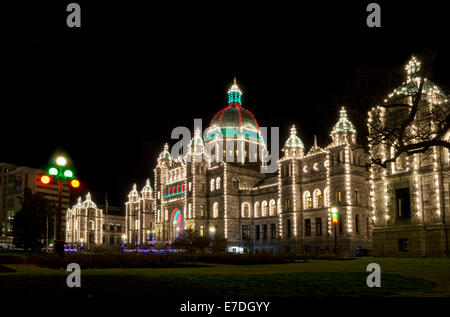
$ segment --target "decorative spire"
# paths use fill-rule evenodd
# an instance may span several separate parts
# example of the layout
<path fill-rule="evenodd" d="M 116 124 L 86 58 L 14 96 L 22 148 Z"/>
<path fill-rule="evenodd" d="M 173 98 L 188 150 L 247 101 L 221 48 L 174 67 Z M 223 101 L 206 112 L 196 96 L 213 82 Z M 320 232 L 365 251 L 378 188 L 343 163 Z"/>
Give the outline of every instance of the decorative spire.
<path fill-rule="evenodd" d="M 143 188 L 141 192 L 142 193 L 152 193 L 153 191 L 153 190 L 150 183 L 150 179 L 148 179 L 146 180 L 146 184 Z"/>
<path fill-rule="evenodd" d="M 234 78 L 233 84 L 229 90 L 228 91 L 228 104 L 237 103 L 241 106 L 241 102 L 242 92 L 239 88 L 236 81 L 236 78 Z"/>
<path fill-rule="evenodd" d="M 318 148 L 317 143 L 317 138 L 315 134 L 314 136 L 314 146 L 313 146 L 315 150 Z"/>
<path fill-rule="evenodd" d="M 131 190 L 128 196 L 131 197 L 138 197 L 139 195 L 137 191 L 137 189 L 136 182 L 133 186 L 132 191 Z"/>
<path fill-rule="evenodd" d="M 331 133 L 335 133 L 344 131 L 355 132 L 356 132 L 356 130 L 352 123 L 348 120 L 346 111 L 344 107 L 342 107 L 340 111 L 340 118 L 333 128 Z"/>
<path fill-rule="evenodd" d="M 294 124 L 291 128 L 291 131 L 290 136 L 286 142 L 285 145 L 285 147 L 299 147 L 304 148 L 303 142 L 300 139 L 297 135 L 297 133 L 295 125 Z"/>
<path fill-rule="evenodd" d="M 169 144 L 165 143 L 164 148 L 162 153 L 160 154 L 159 159 L 165 159 L 172 160 L 171 156 L 168 149 L 168 145 Z"/>
<path fill-rule="evenodd" d="M 407 72 L 407 76 L 408 80 L 418 77 L 418 73 L 420 72 L 421 68 L 421 62 L 417 60 L 415 56 L 413 54 L 411 58 L 405 67 L 405 69 Z"/>
<path fill-rule="evenodd" d="M 81 208 L 83 209 L 87 209 L 91 208 L 96 209 L 97 207 L 95 203 L 91 201 L 91 195 L 89 191 L 86 196 L 86 200 L 82 203 Z"/>

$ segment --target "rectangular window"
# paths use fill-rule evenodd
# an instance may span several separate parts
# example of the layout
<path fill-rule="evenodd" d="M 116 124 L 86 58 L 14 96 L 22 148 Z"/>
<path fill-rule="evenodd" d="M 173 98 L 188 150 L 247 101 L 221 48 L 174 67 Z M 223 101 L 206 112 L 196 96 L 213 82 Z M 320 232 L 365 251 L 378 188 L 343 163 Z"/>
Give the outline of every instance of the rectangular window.
<path fill-rule="evenodd" d="M 205 189 L 205 184 L 203 183 L 201 183 L 201 190 L 204 191 Z"/>
<path fill-rule="evenodd" d="M 315 219 L 316 223 L 316 234 L 317 236 L 321 236 L 322 234 L 322 223 L 321 218 L 317 218 Z"/>
<path fill-rule="evenodd" d="M 311 219 L 305 219 L 305 236 L 311 236 Z"/>
<path fill-rule="evenodd" d="M 287 221 L 287 238 L 290 238 L 291 236 L 291 221 L 289 218 Z"/>
<path fill-rule="evenodd" d="M 358 235 L 360 233 L 359 230 L 360 232 L 359 227 L 359 216 L 357 213 L 355 216 L 355 230 Z"/>
<path fill-rule="evenodd" d="M 201 205 L 203 206 L 200 206 L 200 216 L 203 217 L 204 217 L 204 212 L 205 214 L 204 209 L 205 211 L 205 206 Z"/>
<path fill-rule="evenodd" d="M 250 226 L 248 225 L 242 225 L 242 239 L 245 240 L 249 240 L 250 238 Z"/>
<path fill-rule="evenodd" d="M 110 224 L 109 229 L 109 231 L 113 232 L 115 228 L 114 224 Z"/>
<path fill-rule="evenodd" d="M 115 241 L 114 237 L 112 234 L 110 237 L 110 242 L 108 243 L 113 244 L 115 243 Z"/>
<path fill-rule="evenodd" d="M 260 226 L 258 225 L 255 226 L 256 236 L 256 240 L 259 240 L 260 238 Z"/>
<path fill-rule="evenodd" d="M 95 234 L 91 233 L 89 235 L 89 242 L 92 243 L 94 242 L 94 235 Z"/>
<path fill-rule="evenodd" d="M 342 202 L 342 194 L 340 190 L 337 190 L 336 192 L 337 198 L 337 202 L 340 203 Z"/>
<path fill-rule="evenodd" d="M 264 224 L 263 227 L 263 238 L 265 241 L 268 237 L 268 229 L 267 224 Z"/>
<path fill-rule="evenodd" d="M 275 224 L 271 224 L 271 238 L 274 239 L 276 238 L 276 226 Z"/>
<path fill-rule="evenodd" d="M 239 184 L 237 180 L 233 180 L 233 188 L 236 190 L 238 190 Z"/>
<path fill-rule="evenodd" d="M 285 203 L 286 207 L 286 211 L 289 211 L 290 209 L 290 199 L 286 199 Z"/>
<path fill-rule="evenodd" d="M 398 239 L 398 243 L 399 251 L 402 252 L 406 252 L 408 251 L 408 247 L 409 243 L 408 239 Z"/>
<path fill-rule="evenodd" d="M 402 188 L 404 189 L 400 189 L 396 190 L 396 199 L 397 215 L 398 219 L 402 219 L 409 218 L 411 217 L 410 202 L 410 195 L 409 188 Z"/>
<path fill-rule="evenodd" d="M 359 204 L 360 200 L 360 197 L 359 192 L 360 191 L 356 190 L 354 192 L 354 198 L 355 204 Z"/>

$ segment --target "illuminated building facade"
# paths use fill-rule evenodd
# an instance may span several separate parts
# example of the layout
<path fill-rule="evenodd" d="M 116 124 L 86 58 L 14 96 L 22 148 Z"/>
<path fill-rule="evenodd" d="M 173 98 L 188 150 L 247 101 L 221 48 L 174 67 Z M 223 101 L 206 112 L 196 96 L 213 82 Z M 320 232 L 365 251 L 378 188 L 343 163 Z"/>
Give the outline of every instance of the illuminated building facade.
<path fill-rule="evenodd" d="M 107 213 L 92 201 L 90 193 L 88 193 L 84 201 L 79 197 L 76 204 L 72 208 L 68 208 L 66 212 L 66 242 L 69 244 L 74 244 L 88 249 L 92 249 L 98 247 L 111 247 L 115 248 L 124 244 L 125 238 L 125 219 L 122 211 L 106 206 L 105 209 L 109 209 Z"/>
<path fill-rule="evenodd" d="M 282 250 L 309 252 L 332 251 L 334 247 L 334 228 L 331 223 L 331 206 L 337 206 L 340 216 L 337 231 L 339 249 L 371 248 L 371 237 L 369 217 L 369 184 L 362 150 L 352 150 L 356 142 L 356 130 L 347 117 L 345 109 L 341 108 L 339 120 L 331 131 L 332 143 L 323 148 L 319 147 L 316 138 L 312 147 L 307 154 L 295 127 L 291 127 L 290 136 L 283 146 L 283 156 L 278 162 L 278 171 L 274 173 L 263 173 L 260 168 L 265 164 L 261 158 L 267 151 L 259 126 L 253 114 L 242 106 L 242 93 L 236 83 L 228 90 L 228 105 L 213 117 L 206 135 L 202 136 L 200 130 L 196 130 L 189 146 L 189 152 L 181 159 L 173 159 L 166 144 L 158 159 L 154 174 L 154 191 L 148 182 L 139 195 L 135 184 L 129 195 L 126 209 L 127 243 L 145 244 L 148 231 L 158 241 L 172 241 L 189 228 L 204 236 L 219 235 L 227 238 L 230 251 L 241 252 L 245 250 L 271 251 Z M 225 146 L 225 139 L 234 141 L 232 147 Z M 260 151 L 252 151 L 256 146 Z"/>
<path fill-rule="evenodd" d="M 374 165 L 371 169 L 370 177 L 373 230 L 373 244 L 375 254 L 383 256 L 441 256 L 448 255 L 448 248 L 449 240 L 448 233 L 449 227 L 448 220 L 450 216 L 449 209 L 449 183 L 450 159 L 448 149 L 433 147 L 423 153 L 418 152 L 409 156 L 403 154 L 396 158 L 392 157 L 396 144 L 385 142 L 371 142 L 370 135 L 373 130 L 369 132 L 370 149 L 372 157 L 384 160 L 395 158 L 394 162 L 388 164 L 385 168 Z M 434 124 L 433 119 L 425 119 L 439 107 L 448 106 L 447 98 L 441 89 L 430 81 L 424 79 L 421 99 L 413 122 L 405 132 L 408 136 L 408 144 L 412 144 L 428 133 L 432 136 Z M 391 104 L 405 103 L 411 105 L 417 93 L 421 80 L 419 74 L 420 62 L 413 56 L 406 67 L 407 75 L 407 80 L 386 99 L 384 103 Z M 402 111 L 397 108 L 374 107 L 369 113 L 369 128 L 374 125 L 374 120 L 380 120 L 380 125 L 386 125 L 387 118 L 398 117 L 401 113 L 393 115 L 393 111 Z M 450 133 L 447 131 L 443 139 L 450 140 Z"/>

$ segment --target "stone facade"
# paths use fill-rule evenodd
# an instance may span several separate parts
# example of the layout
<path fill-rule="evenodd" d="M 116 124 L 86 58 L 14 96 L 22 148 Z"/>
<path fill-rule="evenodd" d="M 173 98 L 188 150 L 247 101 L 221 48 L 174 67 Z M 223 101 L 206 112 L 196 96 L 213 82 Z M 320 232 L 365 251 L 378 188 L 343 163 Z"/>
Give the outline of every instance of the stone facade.
<path fill-rule="evenodd" d="M 384 256 L 416 257 L 427 256 L 433 257 L 448 256 L 448 249 L 449 241 L 448 231 L 450 227 L 447 220 L 450 216 L 449 207 L 449 183 L 450 159 L 448 149 L 435 147 L 423 153 L 418 153 L 407 156 L 403 154 L 396 158 L 395 162 L 389 163 L 386 168 L 375 166 L 371 168 L 371 203 L 373 207 L 373 241 L 375 255 Z M 433 98 L 431 103 L 421 101 L 412 126 L 417 126 L 420 133 L 425 133 L 430 126 L 430 121 L 421 122 L 416 119 L 430 111 L 430 107 L 441 104 L 446 98 L 440 89 L 435 85 L 426 81 L 422 90 L 423 94 L 422 100 L 429 100 Z M 413 57 L 407 66 L 408 74 L 408 80 L 391 95 L 387 103 L 404 103 L 411 104 L 411 97 L 416 91 L 420 78 L 414 75 L 410 70 L 412 66 L 416 67 L 417 61 Z M 393 145 L 387 142 L 381 143 L 371 143 L 371 152 L 373 157 L 383 160 L 391 158 Z M 369 114 L 369 123 L 378 118 L 382 124 L 394 115 L 395 108 L 374 107 Z M 447 132 L 443 139 L 450 140 L 450 133 Z"/>
<path fill-rule="evenodd" d="M 127 239 L 129 243 L 142 244 L 148 241 L 146 233 L 150 231 L 157 241 L 172 241 L 189 228 L 203 236 L 218 235 L 225 237 L 228 241 L 229 250 L 239 252 L 246 250 L 263 251 L 290 250 L 300 252 L 320 252 L 334 249 L 334 235 L 337 234 L 337 242 L 339 250 L 353 250 L 358 247 L 371 249 L 371 231 L 368 176 L 365 166 L 366 160 L 362 150 L 356 148 L 356 131 L 347 117 L 345 109 L 341 109 L 339 120 L 331 131 L 332 143 L 321 149 L 316 142 L 307 155 L 295 128 L 291 127 L 291 133 L 283 148 L 284 155 L 278 162 L 278 172 L 265 174 L 260 167 L 265 165 L 260 156 L 266 151 L 264 142 L 259 134 L 259 126 L 251 113 L 241 106 L 241 92 L 235 83 L 228 92 L 229 104 L 212 118 L 207 137 L 202 137 L 197 129 L 190 145 L 189 153 L 181 159 L 173 159 L 166 144 L 158 160 L 154 173 L 154 192 L 148 180 L 140 196 L 135 185 L 126 204 Z M 227 146 L 222 156 L 218 146 L 219 135 L 237 141 L 244 141 L 230 150 Z M 335 232 L 331 222 L 331 206 L 339 208 L 340 220 Z M 254 144 L 264 150 L 255 155 L 251 150 Z M 229 161 L 228 153 L 234 158 L 234 162 Z"/>

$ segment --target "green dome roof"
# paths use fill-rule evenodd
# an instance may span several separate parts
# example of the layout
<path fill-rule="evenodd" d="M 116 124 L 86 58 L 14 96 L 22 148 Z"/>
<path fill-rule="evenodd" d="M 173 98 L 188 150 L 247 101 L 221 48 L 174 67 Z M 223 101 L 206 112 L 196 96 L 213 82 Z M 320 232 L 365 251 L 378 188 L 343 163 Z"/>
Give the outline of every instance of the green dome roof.
<path fill-rule="evenodd" d="M 259 126 L 253 114 L 248 110 L 241 106 L 241 101 L 242 93 L 235 81 L 234 83 L 228 91 L 228 106 L 217 112 L 213 117 L 210 123 L 208 136 L 204 140 L 208 141 L 221 133 L 224 136 L 241 136 L 259 141 L 263 141 L 259 133 Z"/>
<path fill-rule="evenodd" d="M 139 197 L 139 194 L 136 187 L 136 183 L 135 185 L 134 183 L 132 191 L 131 190 L 128 196 L 129 197 Z"/>
<path fill-rule="evenodd" d="M 356 130 L 353 124 L 348 120 L 346 111 L 344 107 L 342 107 L 342 109 L 340 111 L 340 118 L 338 122 L 336 123 L 331 132 L 332 133 L 336 133 L 344 131 L 355 132 L 356 134 Z"/>
<path fill-rule="evenodd" d="M 168 150 L 168 146 L 167 142 L 164 146 L 163 152 L 161 152 L 160 156 L 159 154 L 159 159 L 165 159 L 172 160 L 172 158 Z"/>
<path fill-rule="evenodd" d="M 300 138 L 297 135 L 296 128 L 294 124 L 291 129 L 291 133 L 290 136 L 285 143 L 285 147 L 299 147 L 304 148 L 304 145 Z"/>
<path fill-rule="evenodd" d="M 394 90 L 388 97 L 391 98 L 397 96 L 402 97 L 407 96 L 411 96 L 417 94 L 420 84 L 422 78 L 420 76 L 421 62 L 417 60 L 415 56 L 412 56 L 405 68 L 407 75 L 407 81 L 402 83 L 402 85 Z M 428 93 L 432 93 L 440 96 L 443 98 L 447 98 L 446 94 L 442 91 L 440 87 L 425 78 L 422 89 L 422 94 Z"/>
<path fill-rule="evenodd" d="M 146 184 L 143 188 L 141 192 L 142 193 L 153 193 L 153 190 L 150 184 L 150 179 L 147 179 Z"/>
<path fill-rule="evenodd" d="M 92 202 L 90 193 L 89 192 L 86 196 L 86 200 L 83 202 L 82 203 L 80 208 L 84 209 L 88 209 L 91 208 L 96 209 L 97 207 L 95 203 L 93 202 Z"/>

